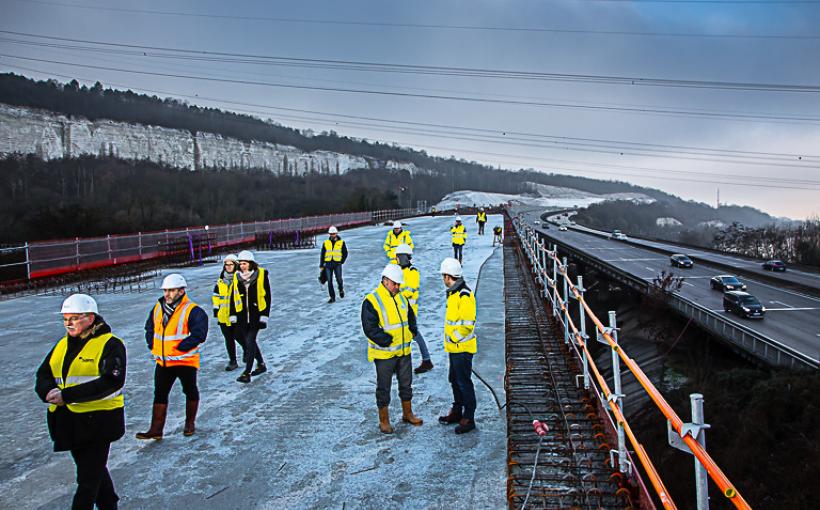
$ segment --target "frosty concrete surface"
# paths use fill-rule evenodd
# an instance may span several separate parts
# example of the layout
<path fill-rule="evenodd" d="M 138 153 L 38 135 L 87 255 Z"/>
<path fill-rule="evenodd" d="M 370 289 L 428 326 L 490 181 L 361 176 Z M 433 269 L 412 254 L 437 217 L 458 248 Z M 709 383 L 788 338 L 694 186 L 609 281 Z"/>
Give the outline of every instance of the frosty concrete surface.
<path fill-rule="evenodd" d="M 183 438 L 184 398 L 178 385 L 173 390 L 163 442 L 140 442 L 133 433 L 147 428 L 152 398 L 153 366 L 141 333 L 145 318 L 158 293 L 97 296 L 102 314 L 127 345 L 129 358 L 126 388 L 126 437 L 113 444 L 109 465 L 123 508 L 280 508 L 503 508 L 506 503 L 506 429 L 488 390 L 476 380 L 478 432 L 459 437 L 435 420 L 450 407 L 451 393 L 447 379 L 447 363 L 441 340 L 445 291 L 437 271 L 442 257 L 451 255 L 447 218 L 416 218 L 406 221 L 417 245 L 415 260 L 422 273 L 420 323 L 432 353 L 435 370 L 414 378 L 414 409 L 426 421 L 421 428 L 403 424 L 394 382 L 390 416 L 397 432 L 390 437 L 378 433 L 374 368 L 366 359 L 366 344 L 358 322 L 362 297 L 376 285 L 385 260 L 381 249 L 386 227 L 369 227 L 342 232 L 351 253 L 345 266 L 346 298 L 329 306 L 325 288 L 318 285 L 318 249 L 259 253 L 258 260 L 272 272 L 273 309 L 270 326 L 261 333 L 261 347 L 271 370 L 245 387 L 235 382 L 236 372 L 226 373 L 224 342 L 213 318 L 198 380 L 202 397 L 196 437 Z M 73 491 L 73 464 L 68 453 L 52 453 L 45 422 L 46 407 L 33 393 L 33 374 L 47 352 L 63 332 L 58 313 L 61 297 L 26 297 L 0 303 L 0 340 L 4 404 L 0 422 L 0 508 L 68 508 Z M 478 287 L 479 351 L 474 367 L 496 390 L 503 403 L 504 339 L 502 251 L 491 247 L 492 235 L 478 236 L 472 218 L 466 219 L 470 235 L 465 253 L 465 274 L 473 288 L 483 263 Z M 194 300 L 209 308 L 211 290 L 219 268 L 211 266 L 181 270 L 191 286 L 189 292 Z M 502 221 L 499 216 L 490 216 L 487 232 Z M 414 366 L 420 360 L 414 346 Z"/>

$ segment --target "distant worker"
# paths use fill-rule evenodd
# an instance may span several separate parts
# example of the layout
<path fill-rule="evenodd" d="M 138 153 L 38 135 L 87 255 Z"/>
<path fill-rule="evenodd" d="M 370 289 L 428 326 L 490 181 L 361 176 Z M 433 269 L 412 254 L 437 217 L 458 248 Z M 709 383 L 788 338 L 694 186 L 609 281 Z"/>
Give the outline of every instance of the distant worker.
<path fill-rule="evenodd" d="M 387 257 L 391 263 L 396 264 L 395 251 L 396 247 L 402 243 L 406 244 L 412 248 L 414 248 L 414 244 L 409 231 L 403 229 L 402 223 L 398 220 L 393 222 L 391 231 L 389 231 L 385 239 L 383 248 Z"/>
<path fill-rule="evenodd" d="M 453 258 L 447 258 L 441 263 L 440 272 L 447 290 L 447 297 L 444 330 L 444 347 L 449 356 L 449 381 L 452 387 L 453 397 L 453 405 L 448 415 L 439 417 L 439 422 L 447 425 L 457 423 L 455 434 L 463 434 L 476 428 L 474 417 L 476 402 L 474 387 L 471 378 L 472 360 L 477 350 L 477 338 L 475 332 L 476 317 L 477 313 L 475 296 L 463 279 L 461 264 Z"/>
<path fill-rule="evenodd" d="M 111 328 L 98 313 L 97 302 L 86 294 L 73 294 L 62 303 L 61 313 L 66 333 L 51 350 L 37 370 L 35 391 L 43 402 L 48 403 L 47 422 L 50 436 L 54 444 L 54 451 L 70 451 L 76 467 L 76 488 L 71 509 L 117 509 L 118 498 L 107 465 L 111 443 L 120 439 L 125 431 L 123 388 L 126 376 L 126 349 L 123 341 L 112 335 Z M 47 483 L 41 490 L 51 490 Z"/>
<path fill-rule="evenodd" d="M 385 434 L 391 434 L 394 430 L 389 421 L 389 407 L 393 374 L 397 377 L 403 414 L 402 420 L 415 426 L 422 425 L 423 421 L 413 414 L 411 403 L 412 397 L 412 378 L 411 341 L 418 332 L 415 315 L 407 300 L 400 292 L 400 287 L 403 282 L 403 271 L 398 265 L 388 264 L 381 273 L 381 282 L 363 301 L 361 311 L 361 322 L 363 331 L 368 340 L 368 360 L 375 365 L 377 378 L 376 399 L 379 415 L 379 430 Z"/>
<path fill-rule="evenodd" d="M 497 245 L 495 244 L 502 245 L 503 243 L 502 230 L 502 226 L 497 226 L 493 228 L 494 239 L 493 237 L 493 246 Z"/>
<path fill-rule="evenodd" d="M 335 303 L 335 293 L 332 279 L 335 273 L 336 281 L 338 285 L 340 298 L 344 298 L 345 294 L 343 286 L 342 267 L 346 260 L 348 255 L 347 247 L 345 241 L 338 235 L 338 231 L 335 226 L 331 226 L 328 231 L 329 239 L 325 240 L 322 246 L 320 257 L 320 268 L 324 270 L 326 275 L 329 297 L 328 303 Z"/>
<path fill-rule="evenodd" d="M 197 373 L 200 366 L 199 346 L 206 340 L 208 329 L 208 317 L 204 310 L 190 300 L 186 292 L 187 283 L 182 275 L 173 273 L 165 277 L 161 286 L 163 295 L 154 306 L 149 314 L 145 324 L 145 339 L 156 361 L 154 376 L 154 397 L 151 424 L 148 431 L 135 434 L 137 439 L 146 440 L 153 439 L 161 441 L 167 414 L 168 397 L 175 382 L 179 378 L 186 399 L 186 418 L 183 433 L 187 437 L 195 434 L 195 423 L 200 397 L 197 385 Z"/>
<path fill-rule="evenodd" d="M 455 216 L 455 225 L 450 229 L 452 245 L 453 246 L 454 258 L 458 260 L 461 264 L 463 253 L 463 248 L 466 242 L 467 234 L 465 227 L 463 224 L 460 216 Z"/>
<path fill-rule="evenodd" d="M 237 336 L 237 328 L 232 326 L 230 322 L 230 305 L 233 289 L 232 287 L 234 275 L 238 268 L 238 260 L 236 255 L 230 254 L 223 259 L 223 267 L 214 287 L 212 296 L 213 314 L 217 320 L 224 338 L 229 361 L 224 371 L 232 371 L 238 368 L 236 352 L 236 344 L 242 342 Z"/>
<path fill-rule="evenodd" d="M 244 348 L 244 355 L 245 369 L 236 381 L 243 383 L 249 383 L 252 376 L 258 376 L 268 371 L 258 344 L 257 337 L 260 330 L 267 328 L 271 307 L 271 295 L 268 271 L 256 264 L 254 255 L 250 251 L 244 250 L 238 254 L 239 269 L 234 276 L 230 316 L 233 327 L 238 328 L 238 335 Z M 256 361 L 256 368 L 252 370 L 254 361 Z"/>
<path fill-rule="evenodd" d="M 418 325 L 418 319 L 420 280 L 420 274 L 418 269 L 412 265 L 412 255 L 413 251 L 411 247 L 405 244 L 401 244 L 396 249 L 396 255 L 399 267 L 403 269 L 403 276 L 404 280 L 400 288 L 401 293 L 408 300 Z M 429 351 L 425 341 L 419 329 L 417 333 L 414 337 L 418 345 L 422 357 L 422 361 L 420 365 L 414 369 L 414 373 L 418 374 L 430 371 L 433 367 Z"/>
<path fill-rule="evenodd" d="M 487 221 L 487 215 L 484 208 L 482 206 L 476 216 L 476 221 L 478 224 L 478 235 L 484 235 L 484 228 Z"/>

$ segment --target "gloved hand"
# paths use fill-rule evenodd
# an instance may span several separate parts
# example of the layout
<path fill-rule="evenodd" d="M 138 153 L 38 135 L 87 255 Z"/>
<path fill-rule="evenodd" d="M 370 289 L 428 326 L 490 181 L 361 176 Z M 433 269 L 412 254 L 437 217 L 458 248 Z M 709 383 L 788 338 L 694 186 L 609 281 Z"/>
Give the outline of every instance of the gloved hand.
<path fill-rule="evenodd" d="M 231 316 L 229 317 L 229 321 L 232 325 L 233 324 L 237 323 L 237 316 Z"/>
<path fill-rule="evenodd" d="M 269 319 L 269 317 L 264 315 L 261 315 L 259 319 L 259 327 L 260 329 L 264 329 L 267 327 L 267 323 Z"/>

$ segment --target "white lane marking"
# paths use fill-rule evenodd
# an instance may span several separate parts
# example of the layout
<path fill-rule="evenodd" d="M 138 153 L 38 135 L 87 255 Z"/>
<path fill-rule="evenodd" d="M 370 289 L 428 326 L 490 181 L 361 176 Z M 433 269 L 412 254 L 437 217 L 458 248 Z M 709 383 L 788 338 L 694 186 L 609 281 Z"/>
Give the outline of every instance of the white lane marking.
<path fill-rule="evenodd" d="M 788 308 L 794 308 L 793 306 L 783 302 L 781 301 L 773 300 L 769 302 L 782 305 Z"/>
<path fill-rule="evenodd" d="M 656 270 L 657 269 L 647 266 L 645 266 L 646 269 L 650 271 L 655 272 Z"/>
<path fill-rule="evenodd" d="M 667 259 L 661 258 L 620 258 L 618 259 L 607 259 L 602 261 L 607 262 L 629 262 L 650 261 L 663 261 Z"/>
<path fill-rule="evenodd" d="M 801 311 L 820 310 L 820 308 L 811 307 L 803 308 L 797 308 L 791 307 L 789 308 L 766 308 L 766 311 Z"/>
<path fill-rule="evenodd" d="M 692 279 L 711 279 L 711 277 L 709 276 L 684 276 L 682 278 L 687 279 L 685 280 Z"/>

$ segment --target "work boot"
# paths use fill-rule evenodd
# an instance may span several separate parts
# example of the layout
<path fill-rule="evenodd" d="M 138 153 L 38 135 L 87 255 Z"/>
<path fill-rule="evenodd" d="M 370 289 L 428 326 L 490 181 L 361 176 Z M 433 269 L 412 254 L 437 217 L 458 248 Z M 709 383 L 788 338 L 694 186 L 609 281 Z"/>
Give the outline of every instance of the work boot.
<path fill-rule="evenodd" d="M 463 418 L 459 422 L 459 424 L 455 428 L 455 434 L 463 434 L 471 431 L 476 429 L 475 421 L 471 419 Z"/>
<path fill-rule="evenodd" d="M 340 298 L 344 298 L 345 297 L 345 293 L 343 289 L 340 288 L 339 292 Z"/>
<path fill-rule="evenodd" d="M 151 439 L 160 440 L 163 438 L 163 431 L 166 419 L 167 411 L 167 404 L 157 404 L 153 404 L 151 424 L 149 430 L 146 432 L 139 432 L 134 436 L 138 439 L 143 440 L 147 440 Z"/>
<path fill-rule="evenodd" d="M 257 362 L 257 364 L 256 369 L 252 370 L 250 374 L 252 376 L 257 376 L 267 372 L 267 368 L 265 363 L 263 362 Z"/>
<path fill-rule="evenodd" d="M 326 302 L 329 303 L 335 303 L 335 298 L 328 298 L 330 299 Z"/>
<path fill-rule="evenodd" d="M 407 423 L 410 423 L 411 425 L 418 426 L 423 424 L 423 420 L 414 415 L 412 410 L 411 401 L 402 401 L 402 407 L 403 413 L 402 420 Z"/>
<path fill-rule="evenodd" d="M 417 367 L 414 369 L 414 373 L 418 374 L 423 373 L 430 371 L 433 367 L 434 366 L 431 361 L 432 360 L 422 360 L 421 364 Z"/>
<path fill-rule="evenodd" d="M 389 414 L 388 407 L 387 406 L 379 408 L 379 428 L 382 433 L 387 434 L 393 434 L 394 430 L 389 421 Z"/>
<path fill-rule="evenodd" d="M 461 420 L 462 416 L 461 409 L 456 409 L 454 406 L 450 411 L 448 415 L 442 416 L 438 418 L 439 423 L 446 425 L 457 423 Z"/>
<path fill-rule="evenodd" d="M 247 372 L 244 372 L 235 380 L 241 383 L 249 383 L 251 380 L 251 374 Z"/>
<path fill-rule="evenodd" d="M 183 433 L 185 437 L 186 436 L 191 436 L 195 434 L 195 422 L 198 409 L 199 400 L 186 400 L 186 419 Z"/>
<path fill-rule="evenodd" d="M 236 361 L 235 360 L 231 360 L 225 368 L 225 371 L 232 371 L 238 368 L 238 365 Z"/>

